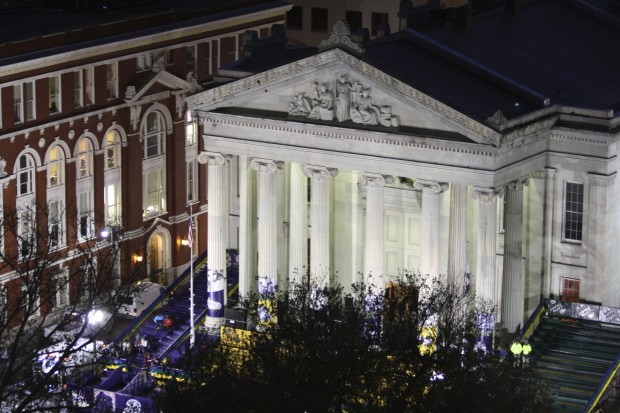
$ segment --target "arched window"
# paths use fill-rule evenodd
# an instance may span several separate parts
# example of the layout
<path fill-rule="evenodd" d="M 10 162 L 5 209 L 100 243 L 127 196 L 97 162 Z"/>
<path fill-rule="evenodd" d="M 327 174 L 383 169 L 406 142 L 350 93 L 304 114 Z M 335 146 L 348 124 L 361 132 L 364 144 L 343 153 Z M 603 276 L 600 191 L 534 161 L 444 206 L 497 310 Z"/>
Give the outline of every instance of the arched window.
<path fill-rule="evenodd" d="M 34 180 L 35 172 L 34 162 L 31 156 L 27 154 L 24 154 L 19 157 L 17 167 L 17 176 L 18 196 L 22 196 L 33 195 L 35 190 Z"/>
<path fill-rule="evenodd" d="M 92 152 L 93 154 L 92 145 L 90 140 L 86 138 L 82 138 L 78 143 L 77 174 L 78 179 L 87 177 L 92 175 Z"/>
<path fill-rule="evenodd" d="M 147 118 L 142 127 L 141 134 L 143 142 L 143 159 L 149 159 L 164 154 L 165 133 L 166 133 L 164 118 L 159 112 L 153 111 L 147 115 Z"/>
<path fill-rule="evenodd" d="M 106 134 L 105 141 L 105 168 L 109 170 L 120 167 L 121 163 L 121 141 L 119 133 L 115 130 L 111 130 Z"/>
<path fill-rule="evenodd" d="M 64 154 L 60 147 L 56 146 L 50 148 L 49 155 L 49 162 L 47 168 L 48 186 L 51 187 L 63 184 L 64 182 Z"/>

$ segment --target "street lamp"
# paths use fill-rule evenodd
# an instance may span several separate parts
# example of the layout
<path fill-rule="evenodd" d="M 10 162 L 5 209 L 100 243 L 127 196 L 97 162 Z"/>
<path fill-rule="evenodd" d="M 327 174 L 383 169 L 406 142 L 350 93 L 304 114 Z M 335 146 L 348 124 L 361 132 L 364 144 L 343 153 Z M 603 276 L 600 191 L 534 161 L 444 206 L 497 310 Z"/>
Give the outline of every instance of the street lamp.
<path fill-rule="evenodd" d="M 100 234 L 103 239 L 108 239 L 111 247 L 111 252 L 113 263 L 112 274 L 114 275 L 113 282 L 114 287 L 119 287 L 120 285 L 119 259 L 118 254 L 120 253 L 119 246 L 119 236 L 122 235 L 122 230 L 119 226 L 115 226 L 106 224 L 104 228 L 101 230 Z"/>

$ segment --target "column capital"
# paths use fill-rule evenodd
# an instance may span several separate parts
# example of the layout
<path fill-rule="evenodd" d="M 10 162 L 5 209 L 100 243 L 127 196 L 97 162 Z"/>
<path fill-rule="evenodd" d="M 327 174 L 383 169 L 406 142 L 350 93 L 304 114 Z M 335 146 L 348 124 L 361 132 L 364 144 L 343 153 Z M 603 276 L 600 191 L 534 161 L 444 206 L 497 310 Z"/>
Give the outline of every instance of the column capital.
<path fill-rule="evenodd" d="M 229 157 L 229 155 L 224 155 L 220 153 L 213 152 L 201 151 L 197 157 L 197 161 L 202 164 L 206 164 L 212 166 L 221 166 L 225 164 L 225 162 Z"/>
<path fill-rule="evenodd" d="M 472 197 L 474 200 L 478 200 L 482 203 L 494 202 L 498 195 L 498 191 L 492 188 L 476 187 L 472 187 Z"/>
<path fill-rule="evenodd" d="M 529 183 L 529 176 L 525 176 L 523 177 L 522 177 L 506 183 L 505 185 L 506 189 L 518 190 L 522 190 L 525 185 L 526 187 Z"/>
<path fill-rule="evenodd" d="M 283 165 L 283 161 L 277 161 L 266 159 L 255 158 L 251 160 L 250 167 L 255 170 L 261 173 L 267 173 L 267 174 L 275 172 L 278 169 L 282 169 Z"/>
<path fill-rule="evenodd" d="M 382 187 L 387 184 L 390 184 L 394 182 L 393 176 L 389 175 L 384 175 L 373 173 L 368 173 L 364 172 L 359 175 L 358 182 L 359 184 L 371 187 Z"/>
<path fill-rule="evenodd" d="M 331 177 L 335 177 L 338 173 L 338 169 L 334 168 L 320 166 L 314 165 L 303 165 L 303 171 L 304 175 L 312 179 L 323 180 L 328 179 Z"/>
<path fill-rule="evenodd" d="M 425 180 L 416 180 L 413 185 L 414 189 L 421 190 L 424 194 L 433 195 L 437 195 L 444 191 L 448 189 L 449 185 L 445 182 L 441 182 Z"/>

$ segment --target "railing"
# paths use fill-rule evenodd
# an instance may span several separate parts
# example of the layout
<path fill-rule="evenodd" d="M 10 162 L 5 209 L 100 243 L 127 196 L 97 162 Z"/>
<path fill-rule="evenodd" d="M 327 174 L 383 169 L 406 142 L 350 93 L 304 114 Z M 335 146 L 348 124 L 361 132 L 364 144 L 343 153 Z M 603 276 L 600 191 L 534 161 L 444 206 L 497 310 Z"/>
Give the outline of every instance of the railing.
<path fill-rule="evenodd" d="M 543 315 L 547 308 L 546 301 L 541 301 L 522 328 L 519 336 L 517 341 L 523 341 L 528 339 L 539 324 L 540 318 Z"/>
<path fill-rule="evenodd" d="M 178 288 L 186 281 L 188 280 L 191 274 L 189 266 L 164 292 L 131 323 L 125 328 L 117 338 L 115 342 L 119 343 L 124 341 L 133 335 L 140 327 L 158 308 L 162 306 L 166 299 L 168 299 L 174 292 Z M 206 251 L 197 259 L 192 262 L 195 271 L 202 266 L 207 260 L 207 252 Z"/>
<path fill-rule="evenodd" d="M 547 306 L 543 310 L 554 316 L 568 318 L 582 319 L 610 324 L 620 325 L 620 308 L 611 307 L 592 304 L 568 302 L 564 302 L 552 299 L 549 299 L 540 304 Z M 618 354 L 606 372 L 593 395 L 583 409 L 581 413 L 592 413 L 598 406 L 610 385 L 617 376 L 620 369 L 620 354 Z M 525 326 L 521 335 L 526 331 Z"/>
<path fill-rule="evenodd" d="M 610 384 L 616 376 L 620 368 L 620 354 L 618 354 L 614 360 L 612 364 L 608 369 L 606 373 L 593 396 L 586 405 L 582 411 L 582 413 L 592 413 L 607 390 Z"/>
<path fill-rule="evenodd" d="M 161 352 L 157 358 L 157 362 L 163 362 L 172 351 L 180 346 L 184 341 L 188 339 L 190 332 L 191 327 L 188 328 L 175 340 L 165 349 Z M 206 318 L 208 311 L 208 307 L 198 315 L 195 320 L 195 330 L 198 329 L 203 320 Z M 240 284 L 236 284 L 227 294 L 229 298 L 233 295 L 238 288 Z"/>

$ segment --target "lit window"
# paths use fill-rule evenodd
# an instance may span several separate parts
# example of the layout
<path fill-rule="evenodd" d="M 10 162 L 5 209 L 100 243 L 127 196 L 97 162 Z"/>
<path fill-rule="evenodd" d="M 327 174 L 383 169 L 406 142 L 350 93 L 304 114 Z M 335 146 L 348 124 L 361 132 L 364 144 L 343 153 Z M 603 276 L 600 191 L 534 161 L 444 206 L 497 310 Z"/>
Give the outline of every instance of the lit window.
<path fill-rule="evenodd" d="M 104 189 L 105 218 L 107 223 L 111 223 L 115 225 L 120 225 L 120 211 L 121 213 L 120 204 L 120 182 L 114 182 L 106 185 Z"/>
<path fill-rule="evenodd" d="M 78 178 L 82 178 L 87 177 L 92 175 L 92 146 L 90 141 L 86 138 L 82 138 L 78 144 L 78 156 L 77 167 L 78 169 L 77 174 Z"/>
<path fill-rule="evenodd" d="M 186 179 L 187 185 L 186 189 L 187 193 L 187 203 L 189 204 L 197 201 L 197 163 L 195 159 L 186 162 Z"/>
<path fill-rule="evenodd" d="M 53 146 L 55 147 L 50 148 L 49 157 L 49 162 L 47 167 L 48 179 L 48 186 L 51 187 L 58 185 L 64 184 L 64 158 L 62 150 L 57 146 Z"/>
<path fill-rule="evenodd" d="M 165 128 L 163 116 L 158 112 L 155 111 L 148 114 L 147 118 L 142 127 L 143 153 L 143 159 L 147 159 L 161 155 L 164 153 L 164 148 Z"/>
<path fill-rule="evenodd" d="M 95 274 L 95 260 L 89 262 L 85 262 L 80 268 L 78 273 L 80 281 L 80 286 L 79 290 L 80 296 L 80 301 L 87 303 L 91 303 L 96 298 L 97 292 L 97 282 Z"/>
<path fill-rule="evenodd" d="M 198 128 L 197 122 L 191 120 L 191 115 L 187 114 L 190 119 L 186 125 L 186 146 L 191 146 L 196 145 L 197 142 Z"/>
<path fill-rule="evenodd" d="M 564 228 L 564 239 L 570 241 L 582 241 L 583 222 L 584 184 L 572 183 L 566 183 L 565 189 Z"/>
<path fill-rule="evenodd" d="M 106 64 L 107 80 L 107 99 L 114 99 L 118 97 L 118 86 L 117 67 L 117 63 Z"/>
<path fill-rule="evenodd" d="M 165 185 L 165 174 L 163 169 L 151 171 L 143 174 L 143 194 L 144 216 L 148 217 L 160 214 L 166 210 Z"/>
<path fill-rule="evenodd" d="M 57 74 L 57 76 L 50 77 L 48 78 L 49 92 L 49 109 L 51 114 L 55 114 L 60 112 L 60 78 Z"/>
<path fill-rule="evenodd" d="M 106 134 L 105 147 L 105 155 L 106 159 L 105 164 L 106 169 L 112 169 L 120 167 L 120 163 L 121 159 L 120 155 L 121 149 L 121 143 L 119 134 L 116 130 L 111 130 Z"/>

